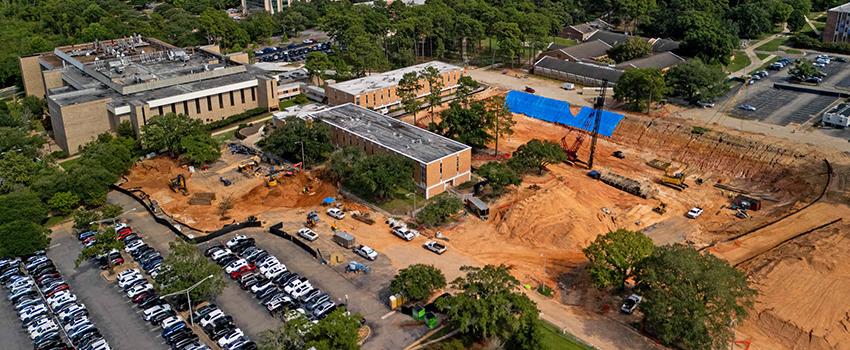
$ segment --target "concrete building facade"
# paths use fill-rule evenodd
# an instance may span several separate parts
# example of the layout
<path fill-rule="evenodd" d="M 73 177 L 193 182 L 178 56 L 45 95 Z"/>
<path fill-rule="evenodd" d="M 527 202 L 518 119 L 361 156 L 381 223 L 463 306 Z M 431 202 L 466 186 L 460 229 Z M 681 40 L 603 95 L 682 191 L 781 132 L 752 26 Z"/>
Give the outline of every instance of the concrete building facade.
<path fill-rule="evenodd" d="M 391 111 L 400 108 L 400 98 L 397 92 L 398 83 L 405 74 L 412 72 L 420 72 L 427 67 L 433 67 L 439 70 L 443 87 L 442 94 L 447 95 L 454 92 L 458 85 L 458 81 L 464 73 L 463 68 L 438 61 L 429 62 L 352 80 L 327 85 L 325 89 L 328 105 L 335 106 L 350 103 L 370 109 Z M 426 79 L 420 79 L 419 83 L 422 87 L 417 93 L 418 98 L 423 98 L 430 93 Z"/>
<path fill-rule="evenodd" d="M 273 14 L 278 13 L 284 11 L 284 8 L 290 6 L 291 0 L 241 0 L 241 6 L 243 14 L 247 15 L 251 12 L 260 11 L 264 11 Z"/>
<path fill-rule="evenodd" d="M 339 147 L 354 146 L 361 148 L 368 154 L 390 152 L 398 154 L 412 161 L 414 182 L 427 198 L 440 194 L 471 179 L 471 147 L 418 127 L 392 118 L 372 110 L 350 103 L 348 103 L 310 114 L 310 118 L 324 122 L 331 127 L 332 142 Z"/>
<path fill-rule="evenodd" d="M 153 117 L 169 113 L 184 114 L 208 123 L 250 110 L 260 108 L 268 110 L 278 109 L 280 98 L 290 96 L 288 89 L 281 90 L 278 84 L 286 86 L 279 74 L 246 65 L 243 55 L 222 55 L 215 45 L 184 50 L 154 39 L 135 36 L 129 38 L 61 47 L 57 47 L 54 51 L 20 58 L 20 62 L 26 94 L 46 99 L 56 142 L 64 151 L 71 154 L 103 132 L 114 131 L 122 121 L 130 121 L 137 132 Z"/>
<path fill-rule="evenodd" d="M 850 42 L 850 3 L 846 3 L 832 8 L 827 11 L 827 18 L 823 33 L 823 41 L 827 43 L 834 42 Z"/>

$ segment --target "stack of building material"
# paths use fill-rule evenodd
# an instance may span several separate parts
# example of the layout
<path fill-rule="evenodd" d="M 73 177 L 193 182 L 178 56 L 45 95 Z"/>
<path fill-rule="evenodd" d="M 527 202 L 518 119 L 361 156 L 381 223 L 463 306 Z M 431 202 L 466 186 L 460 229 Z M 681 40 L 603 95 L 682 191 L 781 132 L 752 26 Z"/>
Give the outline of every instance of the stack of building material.
<path fill-rule="evenodd" d="M 639 181 L 625 177 L 621 175 L 611 172 L 604 172 L 600 175 L 599 180 L 611 186 L 626 192 L 646 199 L 649 198 L 653 198 L 657 193 L 657 189 L 656 189 L 648 183 L 643 183 Z"/>

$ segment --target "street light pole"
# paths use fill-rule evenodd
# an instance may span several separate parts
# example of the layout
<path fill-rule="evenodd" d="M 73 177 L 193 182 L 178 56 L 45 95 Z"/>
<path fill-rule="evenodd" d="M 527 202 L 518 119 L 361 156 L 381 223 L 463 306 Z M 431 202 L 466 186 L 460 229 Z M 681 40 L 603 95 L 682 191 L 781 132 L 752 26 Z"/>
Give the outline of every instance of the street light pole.
<path fill-rule="evenodd" d="M 186 289 L 169 294 L 162 296 L 163 299 L 170 296 L 181 294 L 185 292 L 189 307 L 190 325 L 194 325 L 192 305 L 190 296 L 189 292 L 202 284 L 202 283 L 211 278 L 215 276 L 211 274 L 193 285 Z"/>

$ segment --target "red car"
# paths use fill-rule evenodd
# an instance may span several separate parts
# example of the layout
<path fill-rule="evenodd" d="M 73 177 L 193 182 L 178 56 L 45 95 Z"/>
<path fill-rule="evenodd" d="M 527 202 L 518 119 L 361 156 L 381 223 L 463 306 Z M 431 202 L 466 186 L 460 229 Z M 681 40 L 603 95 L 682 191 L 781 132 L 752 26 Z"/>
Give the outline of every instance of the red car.
<path fill-rule="evenodd" d="M 230 273 L 230 276 L 232 279 L 236 279 L 240 277 L 244 274 L 255 271 L 256 267 L 252 264 L 241 267 L 237 270 Z"/>
<path fill-rule="evenodd" d="M 155 293 L 152 291 L 148 292 L 144 292 L 137 295 L 132 299 L 133 303 L 135 303 L 137 304 L 146 299 L 147 297 L 150 293 Z"/>
<path fill-rule="evenodd" d="M 69 287 L 68 285 L 63 283 L 55 288 L 49 293 L 45 295 L 49 298 L 51 297 L 58 292 L 69 289 Z"/>
<path fill-rule="evenodd" d="M 117 231 L 117 238 L 118 240 L 122 240 L 133 233 L 132 229 L 128 227 L 125 227 Z"/>
<path fill-rule="evenodd" d="M 525 86 L 525 92 L 534 94 L 536 92 L 535 89 L 529 86 Z"/>

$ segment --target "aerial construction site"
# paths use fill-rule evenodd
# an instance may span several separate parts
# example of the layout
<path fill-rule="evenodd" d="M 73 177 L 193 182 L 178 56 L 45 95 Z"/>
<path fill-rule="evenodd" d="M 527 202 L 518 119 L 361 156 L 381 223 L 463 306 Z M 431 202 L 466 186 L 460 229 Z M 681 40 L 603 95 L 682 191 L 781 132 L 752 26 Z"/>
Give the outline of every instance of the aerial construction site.
<path fill-rule="evenodd" d="M 719 257 L 746 273 L 759 293 L 752 315 L 737 328 L 737 339 L 748 341 L 752 349 L 826 349 L 850 347 L 849 318 L 844 310 L 850 309 L 850 301 L 844 291 L 850 288 L 850 249 L 844 240 L 850 232 L 847 186 L 850 182 L 850 154 L 760 134 L 750 134 L 710 124 L 671 117 L 672 107 L 665 107 L 651 115 L 626 113 L 611 127 L 603 124 L 595 151 L 593 174 L 586 166 L 592 143 L 586 132 L 516 112 L 512 135 L 500 138 L 499 154 L 509 154 L 533 138 L 561 143 L 574 157 L 572 162 L 548 165 L 545 172 L 526 175 L 520 185 L 490 202 L 490 218 L 483 220 L 468 214 L 439 232 L 462 258 L 441 257 L 440 267 L 473 263 L 512 264 L 514 273 L 524 284 L 544 283 L 555 288 L 558 301 L 583 308 L 591 312 L 617 317 L 611 297 L 593 289 L 583 269 L 587 262 L 582 250 L 599 235 L 620 228 L 643 231 L 658 245 L 683 243 Z M 122 186 L 143 191 L 167 214 L 182 223 L 202 231 L 211 231 L 253 215 L 267 222 L 299 221 L 327 197 L 340 197 L 337 185 L 323 181 L 320 173 L 288 169 L 279 171 L 255 157 L 224 147 L 222 159 L 204 169 L 190 169 L 166 158 L 153 158 L 138 163 Z M 373 226 L 349 221 L 342 227 L 387 256 L 395 268 L 404 268 L 416 256 L 396 238 Z M 473 155 L 473 169 L 498 157 L 491 150 Z M 509 94 L 507 90 L 492 87 L 479 94 L 478 98 Z M 349 208 L 370 211 L 349 199 L 342 202 Z M 570 113 L 582 116 L 582 106 L 570 105 Z M 691 219 L 685 214 L 697 207 L 702 215 Z M 371 212 L 376 221 L 384 222 L 381 212 Z M 425 236 L 434 237 L 437 230 L 421 230 Z M 458 273 L 446 270 L 450 279 Z"/>

